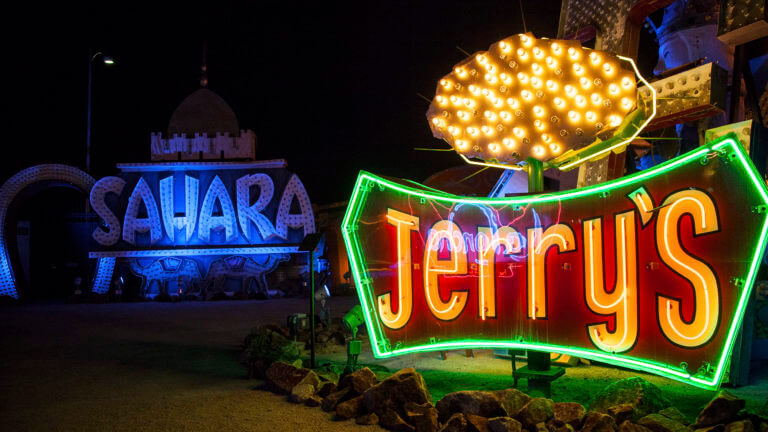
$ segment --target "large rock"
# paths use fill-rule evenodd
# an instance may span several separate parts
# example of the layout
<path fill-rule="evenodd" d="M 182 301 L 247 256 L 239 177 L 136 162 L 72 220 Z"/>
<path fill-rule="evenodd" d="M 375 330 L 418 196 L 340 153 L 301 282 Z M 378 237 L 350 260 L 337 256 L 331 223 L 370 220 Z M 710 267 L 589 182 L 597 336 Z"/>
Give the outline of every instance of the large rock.
<path fill-rule="evenodd" d="M 725 428 L 725 432 L 754 432 L 755 430 L 752 421 L 747 419 L 748 420 L 741 420 L 729 423 Z"/>
<path fill-rule="evenodd" d="M 731 394 L 722 389 L 715 398 L 711 400 L 703 410 L 698 415 L 695 425 L 696 428 L 703 428 L 703 427 L 729 423 L 732 420 L 734 420 L 738 412 L 745 407 L 745 401 Z"/>
<path fill-rule="evenodd" d="M 358 396 L 356 397 L 340 403 L 336 407 L 336 417 L 340 419 L 347 419 L 351 418 L 356 417 L 363 413 L 364 406 L 362 396 Z"/>
<path fill-rule="evenodd" d="M 709 426 L 705 427 L 696 429 L 695 430 L 694 432 L 724 432 L 725 430 L 725 425 L 721 424 L 717 424 L 719 425 Z"/>
<path fill-rule="evenodd" d="M 265 377 L 268 384 L 274 391 L 285 394 L 289 394 L 293 388 L 295 386 L 305 378 L 312 371 L 302 368 L 298 368 L 292 365 L 282 362 L 273 362 L 267 369 L 265 373 Z"/>
<path fill-rule="evenodd" d="M 398 412 L 391 408 L 387 408 L 379 417 L 379 425 L 385 428 L 393 431 L 402 432 L 415 432 L 415 428 L 404 420 L 403 419 Z"/>
<path fill-rule="evenodd" d="M 590 412 L 585 415 L 581 431 L 582 432 L 614 432 L 617 428 L 614 418 L 607 414 L 595 412 Z"/>
<path fill-rule="evenodd" d="M 669 401 L 663 396 L 661 390 L 656 386 L 640 377 L 631 377 L 616 382 L 609 385 L 600 392 L 595 398 L 590 405 L 588 411 L 594 411 L 607 414 L 610 407 L 622 404 L 630 404 L 634 410 L 633 419 L 636 420 L 649 414 L 654 413 L 671 405 Z"/>
<path fill-rule="evenodd" d="M 693 430 L 687 426 L 679 422 L 659 414 L 650 414 L 638 420 L 637 424 L 644 426 L 654 432 L 693 432 Z"/>
<path fill-rule="evenodd" d="M 546 422 L 554 417 L 554 402 L 550 399 L 538 397 L 532 399 L 517 413 L 516 418 L 526 429 L 535 430 L 538 423 Z"/>
<path fill-rule="evenodd" d="M 465 416 L 461 413 L 455 413 L 445 422 L 439 432 L 466 432 L 468 424 Z"/>
<path fill-rule="evenodd" d="M 621 424 L 625 421 L 633 418 L 634 409 L 632 404 L 624 404 L 616 405 L 612 407 L 608 408 L 608 414 L 612 416 L 617 424 Z"/>
<path fill-rule="evenodd" d="M 631 421 L 627 420 L 620 424 L 618 431 L 621 432 L 651 432 L 651 430 L 645 427 L 631 422 Z"/>
<path fill-rule="evenodd" d="M 403 419 L 406 415 L 404 407 L 409 401 L 419 405 L 426 403 L 433 403 L 425 382 L 422 376 L 412 368 L 407 368 L 399 371 L 365 391 L 363 397 L 367 411 L 376 413 L 380 419 L 380 424 L 384 423 L 384 416 L 388 410 L 393 410 Z"/>
<path fill-rule="evenodd" d="M 507 416 L 491 418 L 488 421 L 488 430 L 491 432 L 522 432 L 522 427 L 521 423 L 516 420 L 512 418 Z"/>
<path fill-rule="evenodd" d="M 411 402 L 409 402 L 404 405 L 407 422 L 414 426 L 416 432 L 437 432 L 439 426 L 438 417 L 438 413 L 436 409 L 431 403 L 418 404 Z"/>
<path fill-rule="evenodd" d="M 464 414 L 467 421 L 467 430 L 470 432 L 488 432 L 489 430 L 487 424 L 489 420 L 485 417 L 473 414 Z"/>
<path fill-rule="evenodd" d="M 445 422 L 455 413 L 460 413 L 478 415 L 488 418 L 508 415 L 498 398 L 493 394 L 489 392 L 479 391 L 460 391 L 447 394 L 441 400 L 437 402 L 436 407 L 440 421 Z"/>
<path fill-rule="evenodd" d="M 316 407 L 321 406 L 323 399 L 323 398 L 316 394 L 314 394 L 307 398 L 304 402 L 306 406 L 312 407 Z"/>
<path fill-rule="evenodd" d="M 331 393 L 323 399 L 321 407 L 324 411 L 331 411 L 335 410 L 337 405 L 342 402 L 350 398 L 351 388 L 347 388 Z"/>
<path fill-rule="evenodd" d="M 360 395 L 376 384 L 376 376 L 369 368 L 365 367 L 365 368 L 355 371 L 342 377 L 338 384 L 338 389 L 351 388 L 356 394 Z"/>
<path fill-rule="evenodd" d="M 689 425 L 691 423 L 686 416 L 675 407 L 672 406 L 659 411 L 658 414 L 662 415 L 685 425 Z"/>
<path fill-rule="evenodd" d="M 556 426 L 563 424 L 570 424 L 574 429 L 578 429 L 581 425 L 586 412 L 584 407 L 581 404 L 573 402 L 559 402 L 554 404 L 553 411 L 554 420 Z"/>
<path fill-rule="evenodd" d="M 503 390 L 491 392 L 499 401 L 502 407 L 506 412 L 506 416 L 510 417 L 514 417 L 520 410 L 524 406 L 531 400 L 530 396 L 516 389 L 507 389 Z"/>
<path fill-rule="evenodd" d="M 310 384 L 302 384 L 300 383 L 293 387 L 290 394 L 289 399 L 291 402 L 298 403 L 305 403 L 311 396 L 315 395 L 315 388 Z"/>
<path fill-rule="evenodd" d="M 291 340 L 286 336 L 284 331 L 280 326 L 272 325 L 265 325 L 254 329 L 248 334 L 244 340 L 244 348 L 241 359 L 248 369 L 248 374 L 249 378 L 259 377 L 260 378 L 265 377 L 265 371 L 271 364 L 277 361 L 285 361 L 290 363 L 297 359 L 300 354 L 299 347 Z"/>
<path fill-rule="evenodd" d="M 373 425 L 378 424 L 379 420 L 378 416 L 374 413 L 368 413 L 357 417 L 355 420 L 356 423 L 360 425 Z"/>
<path fill-rule="evenodd" d="M 337 391 L 337 387 L 335 383 L 330 381 L 321 381 L 317 387 L 317 394 L 321 397 L 325 397 L 334 392 Z"/>

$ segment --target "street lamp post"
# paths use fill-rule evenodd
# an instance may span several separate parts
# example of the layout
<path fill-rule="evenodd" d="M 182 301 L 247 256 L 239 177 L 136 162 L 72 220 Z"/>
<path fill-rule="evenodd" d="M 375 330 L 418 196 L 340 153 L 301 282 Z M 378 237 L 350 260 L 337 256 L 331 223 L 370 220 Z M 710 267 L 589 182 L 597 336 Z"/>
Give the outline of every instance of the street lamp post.
<path fill-rule="evenodd" d="M 101 54 L 105 65 L 110 65 L 114 64 L 114 60 L 110 56 L 106 56 L 101 52 L 94 53 L 92 49 L 89 48 L 88 78 L 87 101 L 87 121 L 86 144 L 86 152 L 85 171 L 90 174 L 91 144 L 91 124 L 92 102 L 92 75 L 93 61 Z"/>

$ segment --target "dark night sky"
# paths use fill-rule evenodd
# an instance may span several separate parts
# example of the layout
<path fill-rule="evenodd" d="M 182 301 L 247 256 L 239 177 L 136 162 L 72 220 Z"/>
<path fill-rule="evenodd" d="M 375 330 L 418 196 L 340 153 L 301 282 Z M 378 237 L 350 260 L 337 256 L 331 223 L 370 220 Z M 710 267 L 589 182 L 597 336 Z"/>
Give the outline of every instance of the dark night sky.
<path fill-rule="evenodd" d="M 221 3 L 205 7 L 185 5 L 158 11 L 156 4 L 139 5 L 135 2 L 121 10 L 104 1 L 90 6 L 58 6 L 58 10 L 40 6 L 15 15 L 25 31 L 4 35 L 11 48 L 7 55 L 6 105 L 13 112 L 7 119 L 5 149 L 18 146 L 14 158 L 3 158 L 0 176 L 3 181 L 23 167 L 46 162 L 84 165 L 87 66 L 89 46 L 113 56 L 119 64 L 109 68 L 98 62 L 94 66 L 93 171 L 96 177 L 116 173 L 114 163 L 149 161 L 149 132 L 166 130 L 171 113 L 181 100 L 199 87 L 202 44 L 207 41 L 210 88 L 228 101 L 236 113 L 241 127 L 254 130 L 258 136 L 257 159 L 286 158 L 290 169 L 301 177 L 314 203 L 347 200 L 359 169 L 420 181 L 438 170 L 461 164 L 455 153 L 413 151 L 414 147 L 442 146 L 432 137 L 424 114 L 429 104 L 415 95 L 434 96 L 436 82 L 466 56 L 454 47 L 458 45 L 470 52 L 482 50 L 501 38 L 524 31 L 517 0 L 498 1 L 382 2 L 252 2 L 246 5 Z M 528 30 L 540 37 L 556 37 L 560 0 L 524 0 Z"/>

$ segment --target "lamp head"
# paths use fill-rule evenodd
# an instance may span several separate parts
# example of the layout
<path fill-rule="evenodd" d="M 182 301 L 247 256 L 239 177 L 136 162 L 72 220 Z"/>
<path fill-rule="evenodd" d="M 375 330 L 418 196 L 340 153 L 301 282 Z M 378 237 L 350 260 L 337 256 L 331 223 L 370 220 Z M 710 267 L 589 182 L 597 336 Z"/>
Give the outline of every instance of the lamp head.
<path fill-rule="evenodd" d="M 365 322 L 362 309 L 360 305 L 356 305 L 341 319 L 344 325 L 353 335 L 353 339 L 356 338 L 357 332 L 359 327 Z"/>
<path fill-rule="evenodd" d="M 104 56 L 103 58 L 104 64 L 109 65 L 114 65 L 115 63 L 114 59 L 110 56 Z"/>

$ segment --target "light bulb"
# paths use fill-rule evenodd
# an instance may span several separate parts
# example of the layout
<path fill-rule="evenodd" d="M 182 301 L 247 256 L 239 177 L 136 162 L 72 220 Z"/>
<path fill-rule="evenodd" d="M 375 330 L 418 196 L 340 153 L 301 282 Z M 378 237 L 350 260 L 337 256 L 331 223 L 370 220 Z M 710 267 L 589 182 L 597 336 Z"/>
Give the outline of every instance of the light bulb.
<path fill-rule="evenodd" d="M 550 146 L 549 145 L 551 151 L 556 154 L 560 152 L 561 150 L 561 149 L 560 145 L 552 143 Z"/>
<path fill-rule="evenodd" d="M 521 93 L 521 97 L 526 100 L 531 100 L 533 95 L 527 90 L 523 90 Z"/>
<path fill-rule="evenodd" d="M 602 101 L 602 100 L 601 96 L 597 93 L 593 93 L 591 96 L 591 100 L 593 104 L 598 105 L 600 105 Z"/>
<path fill-rule="evenodd" d="M 621 82 L 622 86 L 626 89 L 629 89 L 633 87 L 634 86 L 634 82 L 628 77 L 624 77 Z"/>
<path fill-rule="evenodd" d="M 580 56 L 579 50 L 573 47 L 569 47 L 568 50 L 569 57 L 573 60 L 577 60 L 581 57 Z"/>
<path fill-rule="evenodd" d="M 456 140 L 455 143 L 458 148 L 462 150 L 468 147 L 468 141 L 464 140 Z"/>
<path fill-rule="evenodd" d="M 485 74 L 485 79 L 491 84 L 495 84 L 498 82 L 498 78 L 496 76 L 489 73 L 490 74 Z"/>
<path fill-rule="evenodd" d="M 534 106 L 533 111 L 536 116 L 540 117 L 544 115 L 545 113 L 544 109 L 540 106 L 536 105 L 538 106 Z"/>
<path fill-rule="evenodd" d="M 593 122 L 596 120 L 596 115 L 594 112 L 590 111 L 588 111 L 585 116 L 585 117 L 588 121 Z"/>
<path fill-rule="evenodd" d="M 531 38 L 523 34 L 521 34 L 520 37 L 522 43 L 525 47 L 529 47 L 532 43 L 532 42 Z"/>
<path fill-rule="evenodd" d="M 582 107 L 586 104 L 586 99 L 581 95 L 577 95 L 575 98 L 575 102 L 577 106 Z"/>
<path fill-rule="evenodd" d="M 558 108 L 563 108 L 565 104 L 564 100 L 562 98 L 558 97 L 557 97 L 553 99 L 555 104 Z"/>
<path fill-rule="evenodd" d="M 495 121 L 496 117 L 496 114 L 491 111 L 486 110 L 484 113 L 484 116 L 491 121 Z"/>
<path fill-rule="evenodd" d="M 488 126 L 485 125 L 481 127 L 482 132 L 487 135 L 491 135 L 494 133 L 494 129 Z"/>
<path fill-rule="evenodd" d="M 465 121 L 469 119 L 469 115 L 467 112 L 463 111 L 459 111 L 458 110 L 457 115 L 460 119 Z"/>
<path fill-rule="evenodd" d="M 506 85 L 510 85 L 512 81 L 512 78 L 508 75 L 506 73 L 502 73 L 499 77 Z"/>
<path fill-rule="evenodd" d="M 528 54 L 523 48 L 520 48 L 517 50 L 518 58 L 522 60 L 527 60 L 528 56 Z"/>
<path fill-rule="evenodd" d="M 513 127 L 513 132 L 516 136 L 521 137 L 525 136 L 524 135 L 524 131 L 523 129 L 519 127 L 515 127 L 514 129 Z"/>
<path fill-rule="evenodd" d="M 511 50 L 511 46 L 506 42 L 505 41 L 501 41 L 499 44 L 499 48 L 504 52 L 508 52 Z"/>
<path fill-rule="evenodd" d="M 447 100 L 445 97 L 437 95 L 435 99 L 440 106 L 441 104 L 441 106 L 446 104 Z"/>
<path fill-rule="evenodd" d="M 582 87 L 582 88 L 586 89 L 590 88 L 591 84 L 591 82 L 588 78 L 584 77 L 581 77 L 580 80 L 580 84 Z"/>
<path fill-rule="evenodd" d="M 507 99 L 507 103 L 512 109 L 516 109 L 519 108 L 519 103 L 517 99 L 513 98 L 509 98 Z"/>
<path fill-rule="evenodd" d="M 531 85 L 535 88 L 539 88 L 543 85 L 542 84 L 540 79 L 536 77 L 532 77 L 531 80 Z"/>
<path fill-rule="evenodd" d="M 438 117 L 434 117 L 432 118 L 432 122 L 434 125 L 438 125 L 440 120 Z"/>
<path fill-rule="evenodd" d="M 461 67 L 457 67 L 454 71 L 456 75 L 460 77 L 461 78 L 465 78 L 467 75 L 467 71 L 465 68 Z"/>
<path fill-rule="evenodd" d="M 445 89 L 449 89 L 452 87 L 452 83 L 448 80 L 447 79 L 444 79 L 440 80 L 440 85 L 444 87 Z"/>
<path fill-rule="evenodd" d="M 465 98 L 464 101 L 463 100 L 465 106 L 469 108 L 473 108 L 475 105 L 475 101 L 469 98 Z"/>
<path fill-rule="evenodd" d="M 621 117 L 617 115 L 611 115 L 608 117 L 608 121 L 611 126 L 618 126 L 621 122 Z"/>
<path fill-rule="evenodd" d="M 450 97 L 450 101 L 455 105 L 460 105 L 462 101 L 459 97 L 455 95 L 451 95 Z"/>
<path fill-rule="evenodd" d="M 544 52 L 538 47 L 534 47 L 532 51 L 533 51 L 534 57 L 538 59 L 542 58 L 544 56 Z"/>
<path fill-rule="evenodd" d="M 546 128 L 546 123 L 545 123 L 538 119 L 537 118 L 534 122 L 534 126 L 539 130 L 545 130 Z"/>
<path fill-rule="evenodd" d="M 573 122 L 577 122 L 580 118 L 580 115 L 575 111 L 569 111 L 568 114 L 569 119 Z"/>
<path fill-rule="evenodd" d="M 551 136 L 547 134 L 542 134 L 541 136 L 543 141 L 546 143 L 550 143 L 551 141 Z"/>
<path fill-rule="evenodd" d="M 477 62 L 481 64 L 486 64 L 488 60 L 485 55 L 481 54 L 478 54 L 476 57 Z"/>
<path fill-rule="evenodd" d="M 552 43 L 551 46 L 552 53 L 559 56 L 561 53 L 562 55 L 562 47 L 557 43 Z"/>
<path fill-rule="evenodd" d="M 544 149 L 542 146 L 538 145 L 537 145 L 533 147 L 533 151 L 535 155 L 540 156 L 542 156 L 544 153 Z"/>
<path fill-rule="evenodd" d="M 570 85 L 566 85 L 565 87 L 565 91 L 568 96 L 570 97 L 574 97 L 576 93 L 576 89 L 572 86 Z"/>
<path fill-rule="evenodd" d="M 605 73 L 605 74 L 609 75 L 609 76 L 613 74 L 614 70 L 613 65 L 612 67 L 609 63 L 605 63 L 603 66 L 603 70 Z"/>
<path fill-rule="evenodd" d="M 612 95 L 617 95 L 619 92 L 619 87 L 615 84 L 610 84 L 609 87 L 609 93 Z"/>
<path fill-rule="evenodd" d="M 474 85 L 470 85 L 468 88 L 471 93 L 476 96 L 480 94 L 481 89 Z"/>
<path fill-rule="evenodd" d="M 479 133 L 476 127 L 467 127 L 466 132 L 473 136 L 477 136 Z"/>
<path fill-rule="evenodd" d="M 508 121 L 511 119 L 511 115 L 509 113 L 505 111 L 501 111 L 500 113 L 499 111 L 499 117 L 504 121 Z"/>
<path fill-rule="evenodd" d="M 449 126 L 448 129 L 449 133 L 454 136 L 456 136 L 460 134 L 460 129 L 454 126 Z"/>
<path fill-rule="evenodd" d="M 623 109 L 627 110 L 631 109 L 634 104 L 634 103 L 630 98 L 626 98 L 626 97 L 621 99 L 621 105 Z"/>
<path fill-rule="evenodd" d="M 520 82 L 524 84 L 527 84 L 528 80 L 528 76 L 525 74 L 521 72 L 517 74 L 517 77 Z"/>
<path fill-rule="evenodd" d="M 578 63 L 574 63 L 573 68 L 575 74 L 578 75 L 582 75 L 584 72 L 584 70 L 582 66 Z"/>
<path fill-rule="evenodd" d="M 508 138 L 504 138 L 502 141 L 503 145 L 508 148 L 513 148 L 516 146 L 516 142 L 514 139 Z"/>
<path fill-rule="evenodd" d="M 539 65 L 535 63 L 532 65 L 532 69 L 535 74 L 540 75 L 542 72 L 543 74 L 543 68 Z"/>
<path fill-rule="evenodd" d="M 589 55 L 590 60 L 593 65 L 599 65 L 601 61 L 601 59 L 599 55 L 597 53 L 593 52 Z"/>
<path fill-rule="evenodd" d="M 556 91 L 558 88 L 558 86 L 556 82 L 552 80 L 547 80 L 546 84 L 547 88 L 551 91 Z"/>
<path fill-rule="evenodd" d="M 491 100 L 492 103 L 495 107 L 500 108 L 503 106 L 504 102 L 502 99 L 494 96 L 493 97 L 492 95 Z"/>
<path fill-rule="evenodd" d="M 500 148 L 497 143 L 492 143 L 488 145 L 489 150 L 494 153 L 498 153 L 500 149 Z"/>

